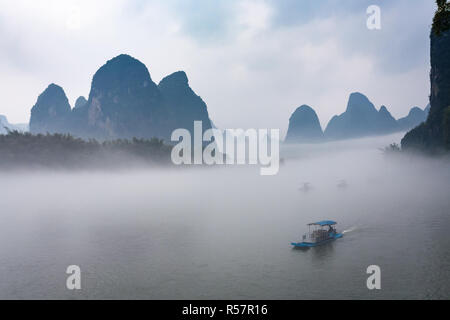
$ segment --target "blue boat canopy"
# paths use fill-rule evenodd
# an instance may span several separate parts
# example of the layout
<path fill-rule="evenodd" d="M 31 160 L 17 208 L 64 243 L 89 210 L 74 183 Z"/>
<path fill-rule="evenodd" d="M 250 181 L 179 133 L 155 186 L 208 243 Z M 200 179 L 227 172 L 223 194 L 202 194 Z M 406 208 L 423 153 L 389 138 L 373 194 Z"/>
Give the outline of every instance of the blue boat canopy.
<path fill-rule="evenodd" d="M 338 224 L 334 221 L 328 220 L 323 220 L 325 221 L 321 221 L 313 223 L 308 224 L 309 226 L 311 225 L 326 226 L 334 225 Z"/>

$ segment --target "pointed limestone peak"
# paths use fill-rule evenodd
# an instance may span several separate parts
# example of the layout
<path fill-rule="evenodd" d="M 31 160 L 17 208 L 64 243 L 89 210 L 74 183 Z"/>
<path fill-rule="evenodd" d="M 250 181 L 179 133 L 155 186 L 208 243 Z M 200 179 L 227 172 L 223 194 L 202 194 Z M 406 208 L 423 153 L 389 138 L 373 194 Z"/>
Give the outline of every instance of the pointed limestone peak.
<path fill-rule="evenodd" d="M 296 109 L 289 119 L 289 125 L 288 130 L 285 141 L 288 143 L 306 143 L 315 142 L 319 141 L 323 139 L 323 134 L 318 117 L 314 109 L 307 105 L 302 105 Z"/>
<path fill-rule="evenodd" d="M 106 62 L 95 74 L 92 81 L 91 92 L 89 98 L 90 101 L 93 93 L 95 97 L 98 92 L 108 93 L 110 95 L 132 95 L 136 94 L 144 88 L 151 91 L 154 95 L 157 90 L 156 85 L 152 80 L 149 72 L 147 68 L 143 63 L 127 54 L 122 54 Z"/>
<path fill-rule="evenodd" d="M 183 71 L 177 71 L 167 76 L 161 80 L 158 86 L 161 90 L 169 89 L 173 88 L 182 87 L 189 87 L 188 78 L 185 72 Z"/>
<path fill-rule="evenodd" d="M 350 95 L 348 103 L 346 112 L 362 111 L 367 112 L 375 112 L 377 111 L 375 107 L 371 101 L 364 95 L 363 94 L 358 92 L 355 92 Z"/>
<path fill-rule="evenodd" d="M 84 96 L 80 96 L 79 99 L 78 97 L 75 103 L 74 109 L 78 109 L 81 108 L 87 104 L 87 100 L 86 99 Z"/>
<path fill-rule="evenodd" d="M 40 94 L 35 105 L 31 108 L 30 129 L 31 133 L 62 132 L 66 131 L 60 131 L 65 129 L 64 122 L 65 119 L 70 112 L 71 108 L 63 88 L 53 83 L 52 83 Z"/>

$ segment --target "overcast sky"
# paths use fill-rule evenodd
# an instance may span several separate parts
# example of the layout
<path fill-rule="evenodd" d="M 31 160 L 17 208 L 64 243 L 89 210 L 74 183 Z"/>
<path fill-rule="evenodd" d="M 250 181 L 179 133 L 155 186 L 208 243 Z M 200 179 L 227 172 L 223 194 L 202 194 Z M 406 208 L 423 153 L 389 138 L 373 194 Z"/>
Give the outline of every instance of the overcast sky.
<path fill-rule="evenodd" d="M 316 110 L 324 127 L 331 117 L 344 111 L 350 93 L 356 91 L 364 93 L 379 108 L 384 103 L 395 117 L 405 116 L 412 106 L 426 107 L 429 93 L 429 31 L 435 6 L 432 0 L 243 0 L 93 0 L 86 1 L 56 0 L 0 0 L 0 114 L 6 115 L 11 122 L 28 122 L 31 109 L 40 93 L 52 82 L 63 87 L 72 106 L 79 95 L 88 96 L 92 77 L 96 70 L 108 60 L 121 53 L 130 54 L 146 64 L 153 80 L 157 83 L 166 75 L 178 70 L 186 71 L 192 88 L 207 103 L 210 116 L 216 125 L 222 128 L 280 128 L 285 134 L 290 115 L 299 105 L 308 104 Z M 368 30 L 366 9 L 371 3 L 381 7 L 381 30 Z"/>

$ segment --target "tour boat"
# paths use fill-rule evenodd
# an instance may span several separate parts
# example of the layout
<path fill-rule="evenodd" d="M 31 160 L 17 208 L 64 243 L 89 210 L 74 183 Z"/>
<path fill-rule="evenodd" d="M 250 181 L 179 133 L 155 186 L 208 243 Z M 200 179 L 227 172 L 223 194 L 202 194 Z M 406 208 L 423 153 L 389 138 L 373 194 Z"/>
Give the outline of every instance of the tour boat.
<path fill-rule="evenodd" d="M 308 224 L 309 232 L 303 236 L 303 241 L 298 243 L 291 243 L 294 247 L 299 248 L 308 248 L 318 246 L 343 237 L 343 233 L 338 233 L 334 227 L 337 223 L 335 221 L 325 220 L 326 221 L 321 221 L 313 223 Z"/>

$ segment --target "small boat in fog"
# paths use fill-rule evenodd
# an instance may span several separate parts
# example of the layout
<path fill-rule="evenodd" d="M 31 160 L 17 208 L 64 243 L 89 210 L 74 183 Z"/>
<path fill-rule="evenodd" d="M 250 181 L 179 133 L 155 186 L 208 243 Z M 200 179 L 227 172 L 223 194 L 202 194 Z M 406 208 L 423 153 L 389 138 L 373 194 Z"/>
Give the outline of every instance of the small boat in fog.
<path fill-rule="evenodd" d="M 310 183 L 308 182 L 304 182 L 306 183 L 303 183 L 302 187 L 299 188 L 299 190 L 305 193 L 306 193 L 312 189 L 312 187 Z"/>
<path fill-rule="evenodd" d="M 341 189 L 346 189 L 348 186 L 347 182 L 345 181 L 347 180 L 340 180 L 337 185 L 338 188 Z"/>
<path fill-rule="evenodd" d="M 329 220 L 325 220 L 308 224 L 309 230 L 307 234 L 303 235 L 303 241 L 298 243 L 291 243 L 294 247 L 301 248 L 308 248 L 318 246 L 326 243 L 343 237 L 343 234 L 337 232 L 335 227 L 332 227 L 338 224 L 334 221 Z"/>

